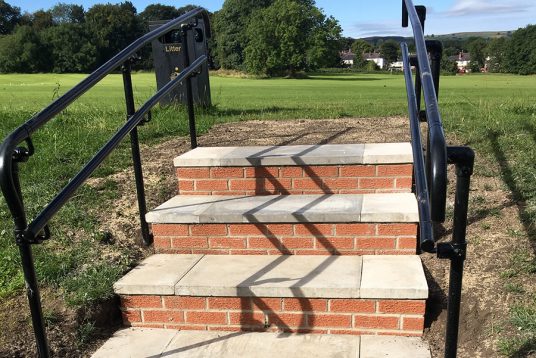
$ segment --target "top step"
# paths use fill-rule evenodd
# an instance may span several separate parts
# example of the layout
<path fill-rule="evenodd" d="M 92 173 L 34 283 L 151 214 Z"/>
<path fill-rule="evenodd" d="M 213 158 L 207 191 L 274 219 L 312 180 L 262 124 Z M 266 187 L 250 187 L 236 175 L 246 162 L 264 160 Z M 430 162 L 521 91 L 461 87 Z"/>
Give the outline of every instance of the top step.
<path fill-rule="evenodd" d="M 270 195 L 311 194 L 359 194 L 389 192 L 411 192 L 412 176 L 412 151 L 409 143 L 386 143 L 384 144 L 351 144 L 251 147 L 217 147 L 197 148 L 176 158 L 174 162 L 177 172 L 179 193 L 183 195 Z"/>
<path fill-rule="evenodd" d="M 410 143 L 371 143 L 369 144 L 337 144 L 315 145 L 273 146 L 225 147 L 199 147 L 175 158 L 173 163 L 177 167 L 200 167 L 223 166 L 285 166 L 359 164 L 379 164 L 412 163 L 412 152 Z"/>

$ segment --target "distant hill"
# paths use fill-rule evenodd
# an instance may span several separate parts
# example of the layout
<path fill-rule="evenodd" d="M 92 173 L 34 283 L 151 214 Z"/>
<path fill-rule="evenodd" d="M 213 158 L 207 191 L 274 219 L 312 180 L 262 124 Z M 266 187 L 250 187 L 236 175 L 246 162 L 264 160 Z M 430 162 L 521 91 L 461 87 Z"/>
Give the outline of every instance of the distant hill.
<path fill-rule="evenodd" d="M 441 40 L 464 40 L 472 37 L 493 38 L 506 37 L 511 35 L 513 31 L 488 31 L 486 32 L 464 32 L 447 34 L 435 35 L 436 34 L 426 36 L 427 40 L 431 38 Z M 393 40 L 397 42 L 401 42 L 411 40 L 413 37 L 389 36 L 375 36 L 371 37 L 360 38 L 364 40 L 373 45 L 378 45 L 378 44 L 388 40 Z"/>

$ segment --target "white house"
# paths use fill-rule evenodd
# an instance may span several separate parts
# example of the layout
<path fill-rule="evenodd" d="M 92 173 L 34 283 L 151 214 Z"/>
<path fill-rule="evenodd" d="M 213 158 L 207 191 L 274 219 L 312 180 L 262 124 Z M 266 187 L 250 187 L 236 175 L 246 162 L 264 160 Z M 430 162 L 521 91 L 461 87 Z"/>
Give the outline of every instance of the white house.
<path fill-rule="evenodd" d="M 363 57 L 365 60 L 374 62 L 380 69 L 383 69 L 385 65 L 385 60 L 383 59 L 379 53 L 365 53 L 364 52 Z"/>
<path fill-rule="evenodd" d="M 354 62 L 355 54 L 352 53 L 351 50 L 347 50 L 349 51 L 344 51 L 340 53 L 342 63 L 345 65 L 349 66 L 353 66 Z"/>
<path fill-rule="evenodd" d="M 464 53 L 463 51 L 458 54 L 459 55 L 450 56 L 449 59 L 455 61 L 457 64 L 458 72 L 468 72 L 471 60 L 471 56 L 470 53 Z"/>

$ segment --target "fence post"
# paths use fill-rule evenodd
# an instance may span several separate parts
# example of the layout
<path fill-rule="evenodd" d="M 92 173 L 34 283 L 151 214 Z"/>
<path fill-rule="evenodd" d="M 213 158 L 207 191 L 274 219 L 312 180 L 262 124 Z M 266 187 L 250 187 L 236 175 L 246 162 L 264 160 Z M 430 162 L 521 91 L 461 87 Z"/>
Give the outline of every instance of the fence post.
<path fill-rule="evenodd" d="M 145 195 L 142 167 L 137 128 L 134 128 L 130 133 L 130 139 L 134 173 L 135 177 L 140 222 L 142 238 L 145 245 L 149 246 L 153 240 L 148 224 L 145 217 L 147 210 Z M 129 59 L 121 66 L 123 79 L 127 117 L 127 121 L 135 112 L 135 108 L 131 75 L 131 60 Z"/>
<path fill-rule="evenodd" d="M 186 89 L 186 97 L 188 114 L 190 135 L 191 143 L 191 148 L 194 149 L 197 147 L 196 129 L 194 106 L 193 101 L 192 80 L 191 76 L 188 76 L 185 83 Z M 182 52 L 184 64 L 185 69 L 190 65 L 190 61 L 188 43 L 188 31 L 193 27 L 189 24 L 183 24 L 181 27 L 181 34 Z"/>

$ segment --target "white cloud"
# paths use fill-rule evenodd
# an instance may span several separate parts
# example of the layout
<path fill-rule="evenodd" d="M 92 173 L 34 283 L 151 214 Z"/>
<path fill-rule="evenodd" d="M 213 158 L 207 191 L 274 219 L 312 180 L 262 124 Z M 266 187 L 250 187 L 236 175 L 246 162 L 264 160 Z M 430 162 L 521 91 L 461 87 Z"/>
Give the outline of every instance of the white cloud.
<path fill-rule="evenodd" d="M 360 23 L 354 24 L 350 30 L 351 34 L 355 37 L 387 36 L 407 36 L 408 34 L 407 29 L 402 28 L 399 21 L 381 21 L 383 22 Z"/>
<path fill-rule="evenodd" d="M 457 0 L 453 6 L 447 13 L 448 15 L 463 16 L 482 16 L 500 14 L 524 12 L 534 5 L 524 1 L 511 1 L 508 3 L 502 2 L 495 0 Z"/>

